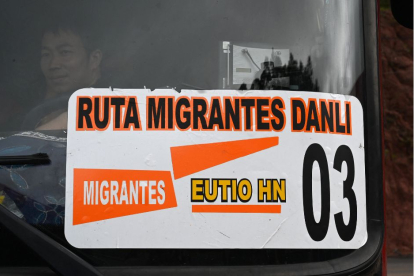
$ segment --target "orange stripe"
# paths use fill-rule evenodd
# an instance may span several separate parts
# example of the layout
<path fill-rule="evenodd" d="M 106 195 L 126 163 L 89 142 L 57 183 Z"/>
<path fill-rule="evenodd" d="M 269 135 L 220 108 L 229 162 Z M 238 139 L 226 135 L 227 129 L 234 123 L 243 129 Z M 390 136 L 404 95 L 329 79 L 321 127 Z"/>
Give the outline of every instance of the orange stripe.
<path fill-rule="evenodd" d="M 192 212 L 195 213 L 281 213 L 281 205 L 192 205 Z"/>
<path fill-rule="evenodd" d="M 261 138 L 242 140 L 224 142 L 203 144 L 189 145 L 185 146 L 171 147 L 171 155 L 174 175 L 174 179 L 178 179 L 206 169 L 225 163 L 229 161 L 255 153 L 274 146 L 278 145 L 279 141 L 279 137 L 269 137 L 265 138 Z"/>

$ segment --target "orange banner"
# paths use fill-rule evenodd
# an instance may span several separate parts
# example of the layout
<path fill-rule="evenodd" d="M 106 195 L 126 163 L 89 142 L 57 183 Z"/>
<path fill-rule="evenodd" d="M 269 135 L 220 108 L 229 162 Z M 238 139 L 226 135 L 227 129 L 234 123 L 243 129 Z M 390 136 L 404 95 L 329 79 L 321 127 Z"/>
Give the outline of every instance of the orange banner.
<path fill-rule="evenodd" d="M 267 137 L 265 138 L 261 138 L 241 140 L 223 142 L 203 144 L 187 145 L 183 146 L 171 147 L 171 156 L 173 165 L 174 179 L 178 179 L 209 168 L 261 151 L 279 145 L 279 137 Z"/>
<path fill-rule="evenodd" d="M 74 175 L 73 214 L 73 225 L 75 225 L 130 215 L 177 207 L 176 199 L 170 171 L 151 171 L 129 170 L 91 169 L 78 169 L 74 168 Z"/>

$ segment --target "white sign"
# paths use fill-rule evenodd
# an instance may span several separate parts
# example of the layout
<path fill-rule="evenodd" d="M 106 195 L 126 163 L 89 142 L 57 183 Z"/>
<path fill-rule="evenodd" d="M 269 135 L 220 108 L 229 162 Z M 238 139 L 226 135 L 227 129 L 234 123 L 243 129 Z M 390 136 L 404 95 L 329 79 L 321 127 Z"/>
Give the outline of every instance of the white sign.
<path fill-rule="evenodd" d="M 249 47 L 245 47 L 233 45 L 233 84 L 251 84 L 256 79 L 260 79 L 262 73 L 266 68 L 262 66 L 264 62 L 273 62 L 272 66 L 279 67 L 283 66 L 288 64 L 289 56 L 290 52 L 289 49 L 266 49 Z M 274 81 L 278 81 L 276 79 L 280 77 L 276 77 Z M 290 86 L 288 84 L 286 87 Z"/>
<path fill-rule="evenodd" d="M 366 200 L 363 125 L 363 111 L 360 103 L 355 97 L 322 93 L 282 91 L 183 91 L 179 94 L 173 90 L 138 90 L 82 89 L 73 94 L 69 102 L 65 234 L 67 239 L 73 246 L 81 248 L 328 248 L 359 249 L 367 240 Z"/>

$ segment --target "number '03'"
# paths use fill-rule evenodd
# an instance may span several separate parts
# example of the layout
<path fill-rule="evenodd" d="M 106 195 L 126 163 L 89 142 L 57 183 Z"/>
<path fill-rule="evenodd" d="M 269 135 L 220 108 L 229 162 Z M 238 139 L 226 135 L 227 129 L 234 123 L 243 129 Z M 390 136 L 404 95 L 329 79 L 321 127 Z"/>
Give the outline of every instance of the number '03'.
<path fill-rule="evenodd" d="M 330 185 L 328 165 L 326 155 L 321 145 L 315 143 L 309 146 L 305 154 L 303 166 L 303 201 L 306 226 L 309 234 L 312 239 L 316 241 L 320 241 L 324 239 L 328 231 L 330 216 Z M 349 147 L 345 145 L 341 145 L 337 150 L 335 154 L 333 166 L 335 170 L 341 172 L 342 163 L 345 162 L 347 166 L 347 176 L 343 184 L 343 197 L 348 199 L 349 203 L 350 213 L 349 224 L 345 224 L 342 211 L 334 215 L 336 228 L 341 239 L 345 241 L 350 241 L 354 236 L 356 230 L 357 218 L 357 203 L 355 194 L 352 188 L 354 182 L 355 174 L 354 159 L 351 151 Z M 321 218 L 317 223 L 313 211 L 312 184 L 312 172 L 314 162 L 318 163 L 320 171 L 321 187 Z"/>

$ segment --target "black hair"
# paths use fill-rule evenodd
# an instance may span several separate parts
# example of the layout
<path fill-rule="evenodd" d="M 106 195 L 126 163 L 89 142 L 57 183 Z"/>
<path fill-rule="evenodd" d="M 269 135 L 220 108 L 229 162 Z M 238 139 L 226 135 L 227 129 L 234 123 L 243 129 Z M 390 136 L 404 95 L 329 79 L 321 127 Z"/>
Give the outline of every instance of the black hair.
<path fill-rule="evenodd" d="M 100 34 L 99 30 L 90 17 L 92 17 L 78 11 L 74 12 L 69 10 L 63 10 L 56 13 L 47 20 L 46 21 L 42 33 L 42 37 L 47 33 L 57 34 L 61 31 L 67 32 L 71 32 L 74 34 L 79 36 L 88 54 L 97 49 L 100 49 Z"/>

